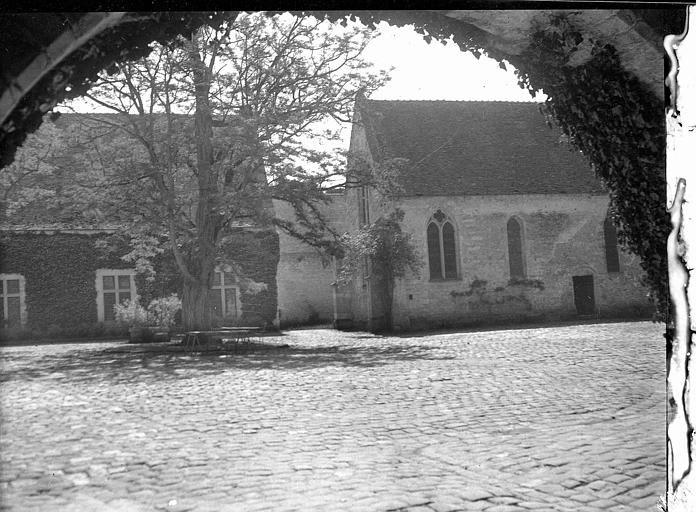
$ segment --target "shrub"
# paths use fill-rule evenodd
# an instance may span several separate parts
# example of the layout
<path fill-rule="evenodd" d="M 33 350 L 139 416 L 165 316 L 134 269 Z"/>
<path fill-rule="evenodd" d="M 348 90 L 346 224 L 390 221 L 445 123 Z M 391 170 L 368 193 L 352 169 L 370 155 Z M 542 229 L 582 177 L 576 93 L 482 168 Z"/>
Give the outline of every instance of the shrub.
<path fill-rule="evenodd" d="M 53 324 L 49 325 L 46 331 L 46 337 L 49 338 L 60 338 L 63 333 L 64 329 L 60 326 L 56 324 Z"/>
<path fill-rule="evenodd" d="M 75 337 L 80 338 L 87 338 L 91 336 L 94 332 L 93 325 L 89 323 L 83 323 L 78 324 L 75 328 Z"/>
<path fill-rule="evenodd" d="M 182 304 L 176 293 L 171 295 L 167 297 L 153 299 L 148 306 L 147 311 L 147 315 L 151 325 L 163 326 L 170 328 L 176 323 L 177 313 L 181 310 Z"/>
<path fill-rule="evenodd" d="M 22 340 L 27 339 L 31 337 L 31 331 L 20 327 L 7 327 L 3 328 L 0 328 L 0 340 L 4 341 L 15 340 Z"/>
<path fill-rule="evenodd" d="M 103 337 L 106 333 L 106 327 L 103 322 L 99 322 L 97 323 L 92 325 L 92 336 L 97 337 Z"/>
<path fill-rule="evenodd" d="M 133 300 L 127 300 L 122 304 L 115 304 L 113 308 L 114 309 L 115 319 L 116 323 L 123 326 L 144 326 L 148 325 L 148 312 L 139 302 L 137 297 Z"/>
<path fill-rule="evenodd" d="M 56 324 L 51 324 L 47 328 L 35 327 L 17 327 L 0 329 L 0 341 L 15 341 L 30 340 L 35 341 L 44 340 L 77 339 L 92 338 L 115 337 L 123 337 L 128 335 L 128 331 L 127 326 L 121 325 L 112 325 L 101 323 L 93 323 L 84 322 L 77 324 L 64 327 Z"/>
<path fill-rule="evenodd" d="M 35 327 L 31 329 L 31 338 L 34 339 L 42 339 L 47 337 L 46 331 L 40 327 Z"/>
<path fill-rule="evenodd" d="M 123 325 L 114 324 L 112 325 L 105 326 L 105 330 L 104 332 L 105 336 L 110 337 L 123 337 L 128 336 L 127 326 Z"/>
<path fill-rule="evenodd" d="M 177 314 L 181 308 L 181 301 L 175 293 L 167 297 L 153 299 L 146 308 L 141 305 L 137 299 L 114 305 L 115 320 L 117 325 L 122 326 L 136 327 L 155 326 L 164 326 L 170 329 L 175 323 Z"/>

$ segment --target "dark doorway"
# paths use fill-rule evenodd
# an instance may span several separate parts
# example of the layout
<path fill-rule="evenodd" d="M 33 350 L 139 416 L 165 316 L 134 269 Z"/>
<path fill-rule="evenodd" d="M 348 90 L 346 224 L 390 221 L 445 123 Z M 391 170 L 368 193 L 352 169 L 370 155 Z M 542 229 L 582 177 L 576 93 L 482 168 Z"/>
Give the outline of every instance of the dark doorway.
<path fill-rule="evenodd" d="M 586 275 L 582 276 L 573 276 L 573 281 L 575 304 L 577 311 L 579 315 L 593 315 L 595 311 L 594 283 L 592 275 Z"/>

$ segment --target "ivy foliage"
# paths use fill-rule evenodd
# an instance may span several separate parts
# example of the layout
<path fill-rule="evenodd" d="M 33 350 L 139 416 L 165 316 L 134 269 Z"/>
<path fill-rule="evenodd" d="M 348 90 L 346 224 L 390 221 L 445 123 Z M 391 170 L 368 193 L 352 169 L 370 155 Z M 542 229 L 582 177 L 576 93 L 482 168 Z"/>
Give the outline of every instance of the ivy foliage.
<path fill-rule="evenodd" d="M 100 268 L 125 268 L 124 263 L 116 256 L 102 253 L 94 247 L 99 235 L 85 235 L 67 234 L 53 235 L 30 233 L 3 232 L 0 236 L 0 267 L 4 272 L 21 274 L 25 280 L 25 302 L 29 326 L 33 328 L 47 329 L 54 324 L 63 327 L 81 324 L 91 325 L 97 322 L 95 271 Z"/>
<path fill-rule="evenodd" d="M 598 176 L 609 190 L 611 217 L 617 229 L 619 242 L 639 257 L 656 310 L 656 319 L 667 321 L 669 314 L 666 250 L 666 242 L 670 227 L 664 204 L 665 188 L 665 157 L 664 116 L 661 100 L 633 75 L 622 68 L 620 59 L 614 47 L 586 38 L 566 17 L 560 16 L 552 20 L 551 26 L 540 27 L 532 34 L 530 45 L 514 64 L 525 71 L 519 82 L 531 92 L 541 89 L 549 96 L 543 108 L 580 151 L 588 158 Z"/>
<path fill-rule="evenodd" d="M 401 226 L 404 216 L 403 210 L 396 208 L 387 215 L 381 217 L 373 223 L 362 226 L 357 231 L 344 234 L 340 241 L 339 254 L 341 261 L 336 283 L 344 286 L 361 275 L 370 279 L 374 290 L 381 295 L 381 302 L 384 307 L 385 324 L 372 327 L 377 330 L 392 330 L 392 313 L 396 280 L 405 277 L 409 272 L 416 277 L 420 276 L 420 271 L 424 263 L 423 259 L 410 234 L 403 231 Z"/>
<path fill-rule="evenodd" d="M 341 245 L 341 264 L 338 277 L 339 284 L 346 284 L 356 277 L 362 269 L 365 258 L 369 258 L 376 267 L 385 274 L 392 286 L 395 280 L 406 276 L 409 271 L 417 277 L 423 264 L 423 260 L 410 234 L 403 231 L 401 227 L 405 212 L 397 208 L 387 216 L 379 218 L 376 222 L 364 226 L 352 233 L 345 233 L 340 241 Z"/>

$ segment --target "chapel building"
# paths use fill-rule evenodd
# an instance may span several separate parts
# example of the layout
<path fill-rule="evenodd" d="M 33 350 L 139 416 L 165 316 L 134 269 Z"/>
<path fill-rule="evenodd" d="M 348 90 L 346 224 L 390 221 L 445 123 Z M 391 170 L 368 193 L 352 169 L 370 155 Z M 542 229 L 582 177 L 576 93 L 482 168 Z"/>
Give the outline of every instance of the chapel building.
<path fill-rule="evenodd" d="M 609 197 L 584 155 L 573 148 L 558 129 L 549 126 L 536 103 L 489 101 L 377 101 L 358 98 L 350 144 L 351 152 L 377 165 L 391 159 L 406 159 L 399 176 L 400 190 L 396 198 L 387 202 L 371 187 L 349 188 L 334 197 L 326 211 L 338 232 L 351 232 L 399 207 L 404 213 L 402 229 L 410 234 L 425 263 L 419 275 L 409 275 L 396 281 L 389 320 L 384 278 L 368 263 L 348 286 L 336 286 L 336 262 L 328 262 L 297 242 L 280 235 L 280 259 L 277 275 L 280 325 L 332 319 L 335 326 L 379 330 L 387 326 L 405 330 L 449 326 L 584 318 L 649 317 L 651 309 L 638 258 L 618 247 L 616 231 L 609 215 Z"/>

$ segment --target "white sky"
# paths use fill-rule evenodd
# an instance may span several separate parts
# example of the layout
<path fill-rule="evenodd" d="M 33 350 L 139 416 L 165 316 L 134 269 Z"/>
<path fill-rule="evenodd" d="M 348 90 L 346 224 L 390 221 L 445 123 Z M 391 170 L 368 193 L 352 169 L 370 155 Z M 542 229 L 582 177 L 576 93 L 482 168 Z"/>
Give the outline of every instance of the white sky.
<path fill-rule="evenodd" d="M 507 66 L 507 71 L 500 68 L 498 62 L 485 56 L 478 59 L 468 52 L 462 52 L 456 44 L 449 40 L 446 45 L 436 41 L 427 44 L 422 36 L 414 31 L 412 26 L 394 27 L 382 21 L 378 26 L 380 34 L 367 47 L 364 54 L 365 59 L 374 63 L 379 70 L 392 68 L 389 82 L 371 95 L 369 99 L 384 100 L 461 100 L 543 101 L 547 98 L 541 93 L 535 98 L 519 87 L 511 65 Z M 71 104 L 78 111 L 86 112 L 105 111 L 103 107 L 91 105 L 85 100 L 78 99 Z M 329 144 L 338 149 L 348 149 L 351 126 L 347 125 L 341 128 L 342 142 Z M 336 128 L 335 122 L 327 122 L 327 128 Z M 66 110 L 59 106 L 57 110 Z"/>
<path fill-rule="evenodd" d="M 407 99 L 412 100 L 483 100 L 534 101 L 530 94 L 517 85 L 517 79 L 508 64 L 508 72 L 500 68 L 497 61 L 484 56 L 479 59 L 469 52 L 462 52 L 457 45 L 450 40 L 444 46 L 439 42 L 433 41 L 429 44 L 409 26 L 405 27 L 393 27 L 382 21 L 378 26 L 381 34 L 369 44 L 364 56 L 381 68 L 395 67 L 391 73 L 392 80 L 372 95 L 370 99 L 385 100 Z M 546 98 L 542 94 L 537 97 L 536 101 L 542 101 Z"/>
<path fill-rule="evenodd" d="M 390 74 L 391 79 L 387 84 L 370 95 L 369 99 L 380 100 L 433 100 L 474 101 L 488 100 L 509 101 L 544 101 L 547 97 L 541 92 L 535 99 L 525 90 L 519 87 L 511 65 L 507 65 L 507 70 L 500 69 L 498 61 L 482 55 L 478 60 L 471 52 L 464 52 L 451 40 L 445 45 L 436 41 L 427 44 L 422 36 L 414 31 L 412 26 L 394 27 L 382 22 L 377 25 L 380 33 L 366 48 L 364 57 L 381 69 L 393 68 Z M 348 149 L 350 137 L 350 126 L 343 126 L 341 130 L 340 148 Z"/>
<path fill-rule="evenodd" d="M 380 100 L 437 100 L 470 101 L 492 100 L 505 101 L 544 101 L 547 97 L 541 92 L 535 99 L 525 90 L 519 87 L 512 66 L 508 64 L 506 70 L 500 69 L 498 61 L 482 55 L 478 60 L 471 52 L 464 52 L 451 40 L 445 45 L 436 41 L 427 44 L 422 36 L 414 31 L 412 26 L 394 27 L 382 22 L 377 26 L 381 34 L 367 45 L 364 55 L 365 59 L 372 62 L 380 69 L 392 68 L 390 81 L 370 95 L 369 99 Z M 341 142 L 337 148 L 348 149 L 350 137 L 350 125 L 341 127 Z M 332 128 L 336 123 L 328 123 Z"/>
<path fill-rule="evenodd" d="M 392 68 L 390 81 L 371 95 L 370 99 L 383 100 L 485 100 L 522 101 L 542 101 L 546 98 L 542 93 L 535 99 L 518 85 L 510 64 L 507 71 L 500 68 L 498 62 L 485 56 L 478 59 L 468 52 L 463 52 L 450 39 L 445 46 L 435 40 L 429 44 L 409 26 L 403 27 L 393 27 L 382 21 L 378 26 L 380 35 L 370 42 L 363 56 L 381 69 Z M 72 104 L 77 111 L 99 111 L 105 108 L 88 106 L 88 101 L 78 100 Z"/>

